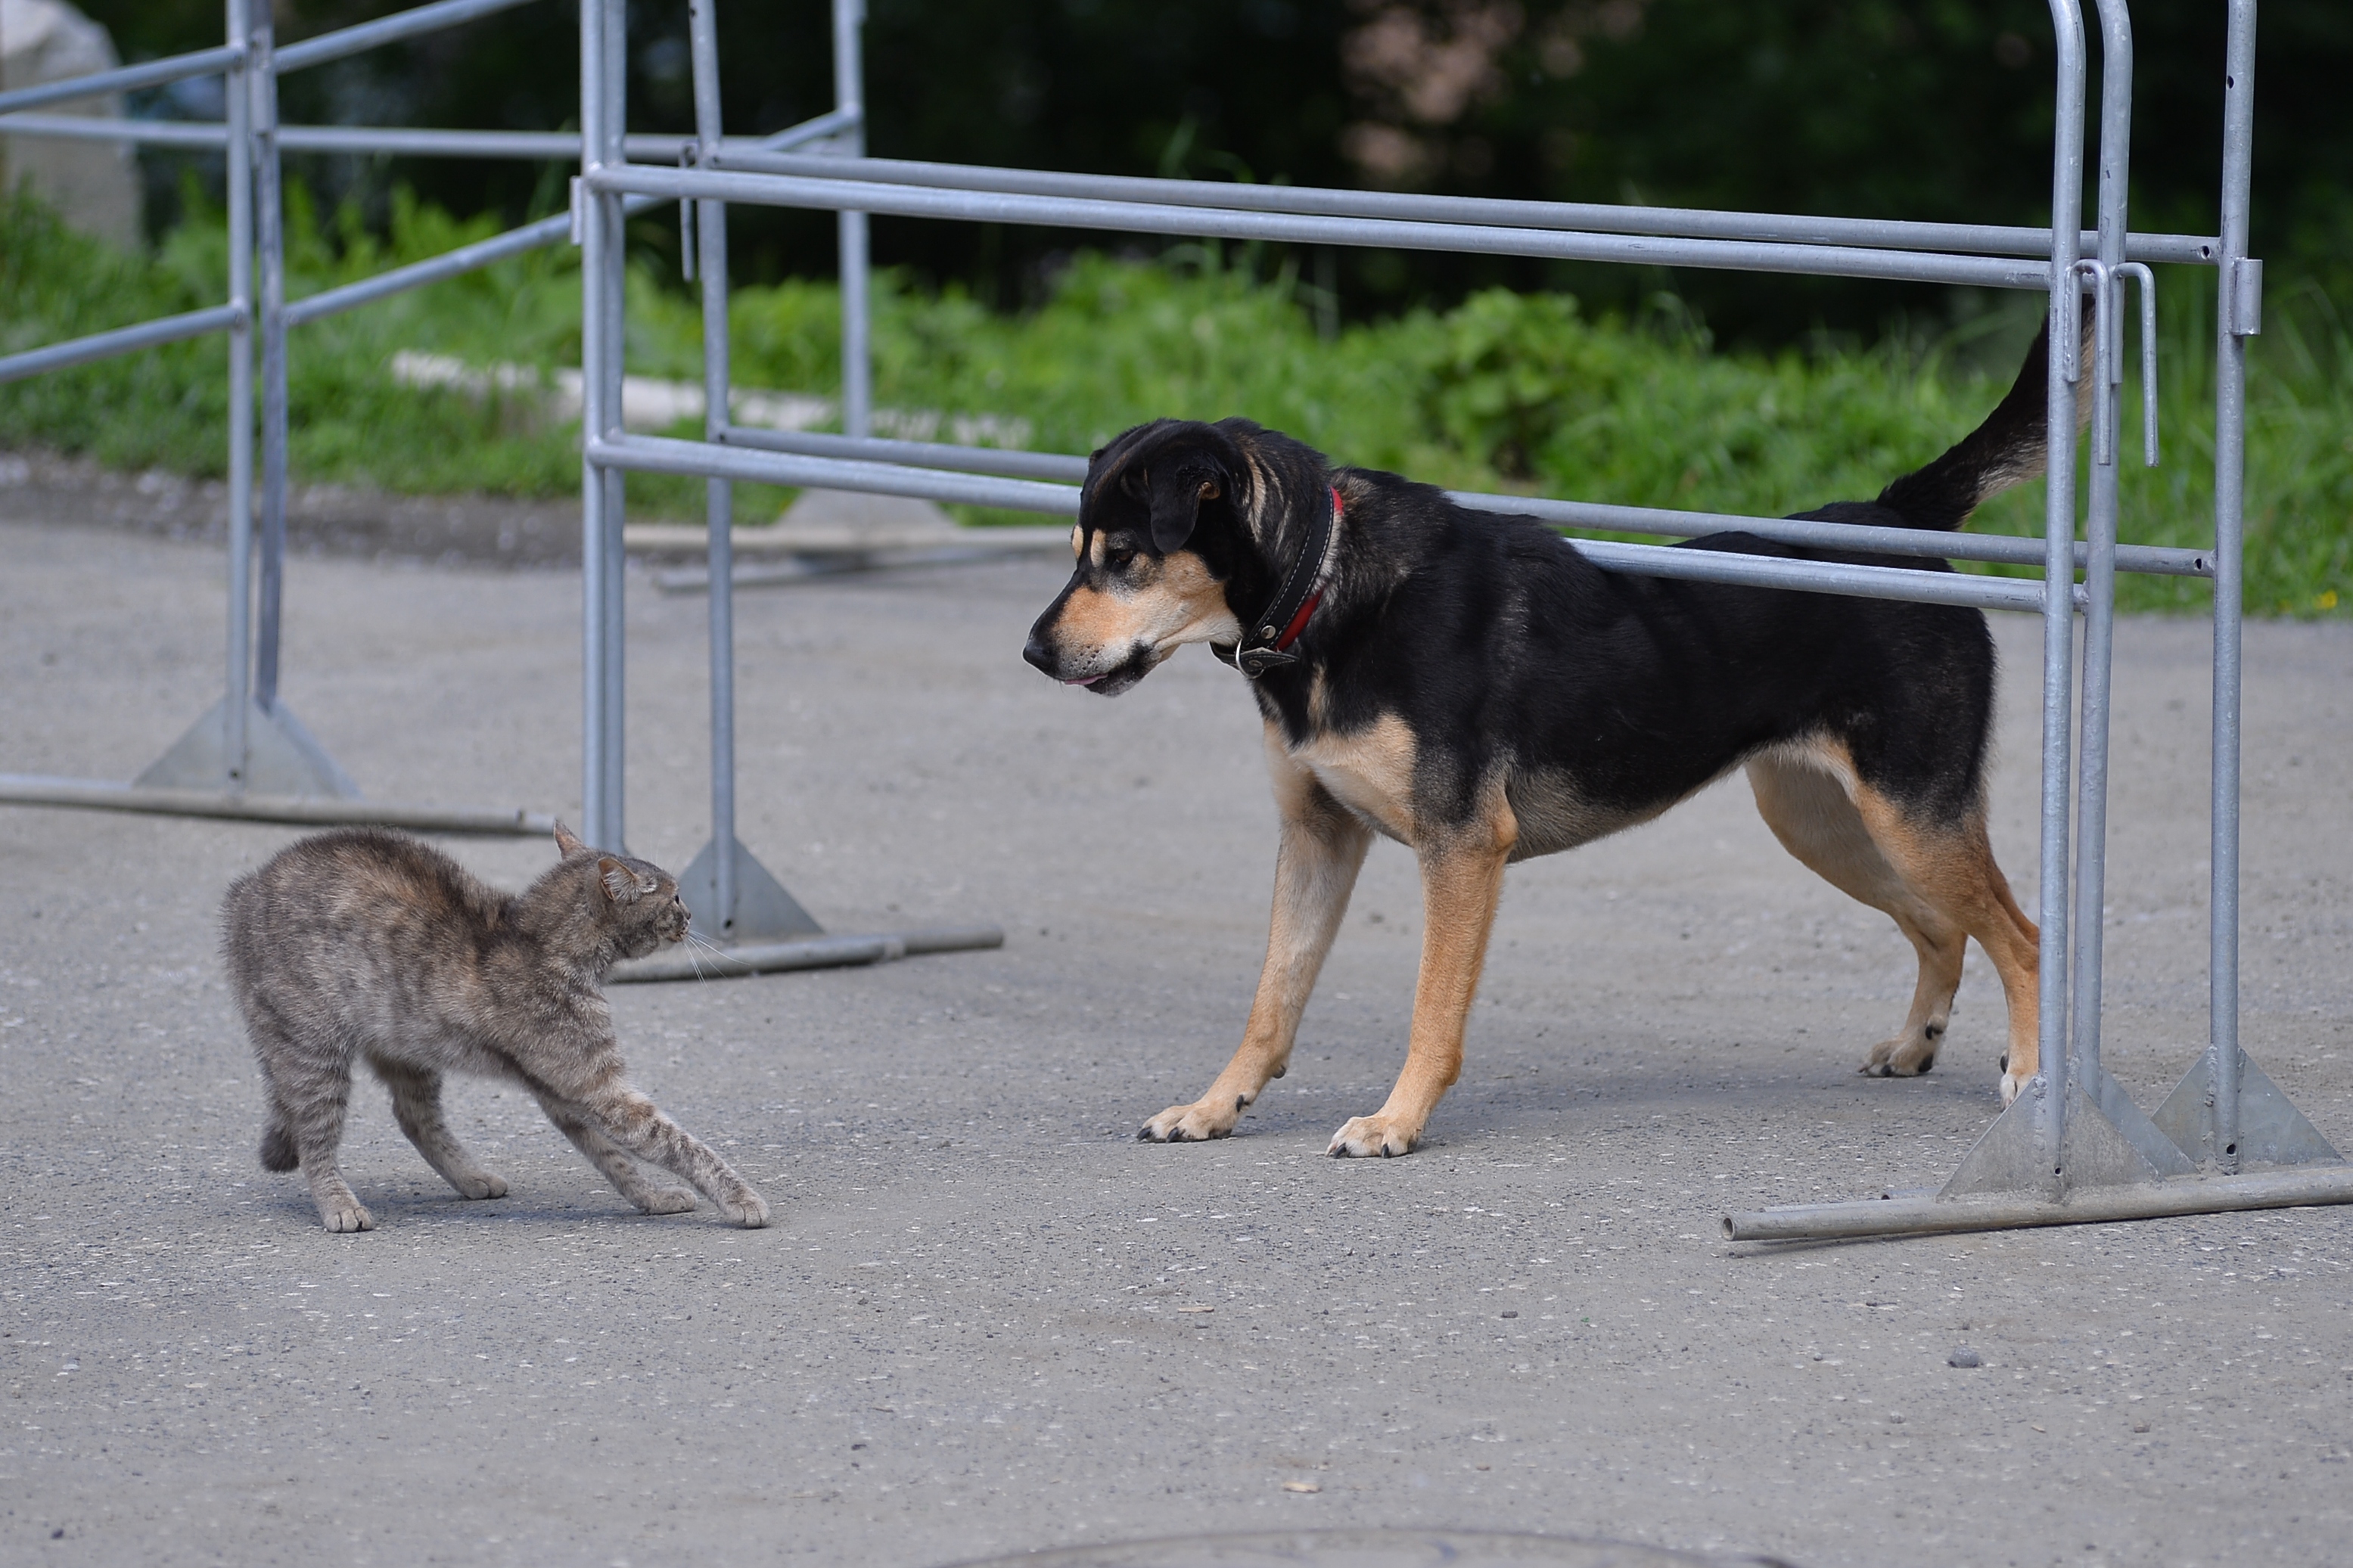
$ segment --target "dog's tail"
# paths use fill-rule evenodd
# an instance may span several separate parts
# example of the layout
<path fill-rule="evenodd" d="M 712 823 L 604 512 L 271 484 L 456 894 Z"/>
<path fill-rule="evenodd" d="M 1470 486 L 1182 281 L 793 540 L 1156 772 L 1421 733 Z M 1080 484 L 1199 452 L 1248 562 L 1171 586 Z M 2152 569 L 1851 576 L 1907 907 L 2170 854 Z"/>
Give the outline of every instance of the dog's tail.
<path fill-rule="evenodd" d="M 2047 462 L 2048 323 L 2036 336 L 2013 386 L 1981 426 L 1929 464 L 1889 484 L 1878 497 L 1878 504 L 1897 513 L 1910 526 L 1925 530 L 1955 531 L 1961 527 L 1977 508 L 2008 488 L 2042 475 Z M 2086 395 L 2077 401 L 2078 427 L 2088 421 L 2093 401 Z M 2084 340 L 2088 351 L 2094 327 L 2088 300 L 2084 314 Z"/>

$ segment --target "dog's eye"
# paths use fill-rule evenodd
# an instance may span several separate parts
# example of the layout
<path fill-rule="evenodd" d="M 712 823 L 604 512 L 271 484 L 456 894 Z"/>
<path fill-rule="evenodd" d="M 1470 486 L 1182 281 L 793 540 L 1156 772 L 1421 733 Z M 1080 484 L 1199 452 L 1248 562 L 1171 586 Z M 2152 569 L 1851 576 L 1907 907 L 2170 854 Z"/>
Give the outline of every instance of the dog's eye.
<path fill-rule="evenodd" d="M 1137 552 L 1131 548 L 1114 546 L 1107 550 L 1104 559 L 1105 570 L 1113 572 L 1123 572 L 1132 563 Z"/>

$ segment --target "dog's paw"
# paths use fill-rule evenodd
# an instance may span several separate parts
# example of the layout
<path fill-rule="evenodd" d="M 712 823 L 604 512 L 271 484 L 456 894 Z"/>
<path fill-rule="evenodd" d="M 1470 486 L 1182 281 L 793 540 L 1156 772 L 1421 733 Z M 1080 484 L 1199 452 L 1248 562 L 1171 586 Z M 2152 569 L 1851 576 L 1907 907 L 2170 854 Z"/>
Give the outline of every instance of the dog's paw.
<path fill-rule="evenodd" d="M 1227 1107 L 1204 1101 L 1168 1108 L 1145 1122 L 1137 1132 L 1138 1141 L 1156 1142 L 1204 1142 L 1229 1136 L 1241 1110 L 1240 1104 Z"/>
<path fill-rule="evenodd" d="M 1907 1032 L 1892 1037 L 1873 1047 L 1858 1070 L 1864 1076 L 1882 1078 L 1919 1076 L 1932 1070 L 1944 1030 L 1934 1026 L 1920 1033 Z"/>
<path fill-rule="evenodd" d="M 1395 1157 L 1409 1153 L 1419 1142 L 1419 1128 L 1409 1128 L 1397 1119 L 1377 1114 L 1351 1119 L 1334 1136 L 1326 1151 L 1332 1158 Z"/>
<path fill-rule="evenodd" d="M 2014 1102 L 2023 1083 L 2015 1074 L 2005 1070 L 1999 1079 L 1999 1089 L 2001 1102 L 2005 1109 Z"/>

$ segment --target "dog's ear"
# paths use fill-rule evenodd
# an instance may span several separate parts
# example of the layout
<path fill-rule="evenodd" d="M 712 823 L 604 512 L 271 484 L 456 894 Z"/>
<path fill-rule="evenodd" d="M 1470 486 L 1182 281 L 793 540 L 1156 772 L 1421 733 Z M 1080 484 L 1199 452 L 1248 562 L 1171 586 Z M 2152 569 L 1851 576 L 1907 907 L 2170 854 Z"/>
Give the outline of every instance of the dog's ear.
<path fill-rule="evenodd" d="M 1155 550 L 1163 555 L 1184 547 L 1195 531 L 1201 503 L 1223 497 L 1229 487 L 1223 466 L 1208 454 L 1188 454 L 1177 461 L 1153 464 L 1148 478 L 1151 535 Z"/>

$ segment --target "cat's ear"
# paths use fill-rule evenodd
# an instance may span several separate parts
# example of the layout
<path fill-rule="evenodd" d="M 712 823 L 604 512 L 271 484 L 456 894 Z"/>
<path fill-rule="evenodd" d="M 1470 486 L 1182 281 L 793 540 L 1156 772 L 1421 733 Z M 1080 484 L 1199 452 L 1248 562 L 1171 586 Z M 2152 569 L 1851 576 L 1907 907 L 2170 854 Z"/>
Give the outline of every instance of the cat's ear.
<path fill-rule="evenodd" d="M 634 901 L 642 892 L 638 877 L 617 858 L 607 856 L 599 858 L 597 865 L 602 885 L 608 898 L 615 902 L 623 903 Z"/>
<path fill-rule="evenodd" d="M 554 835 L 560 855 L 567 858 L 586 852 L 587 847 L 560 820 L 554 824 Z"/>

